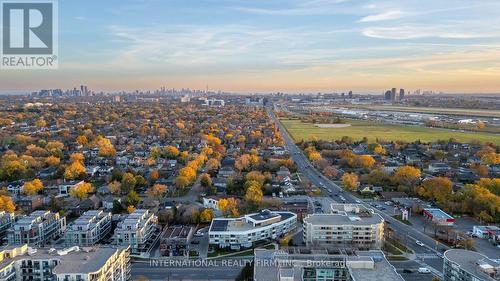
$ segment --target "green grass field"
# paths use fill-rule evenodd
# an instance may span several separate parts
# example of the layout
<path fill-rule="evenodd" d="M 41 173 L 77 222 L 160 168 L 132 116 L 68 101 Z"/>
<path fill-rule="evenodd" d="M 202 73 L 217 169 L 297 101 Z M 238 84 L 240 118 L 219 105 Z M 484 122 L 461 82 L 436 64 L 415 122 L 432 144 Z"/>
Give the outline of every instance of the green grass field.
<path fill-rule="evenodd" d="M 476 140 L 483 142 L 491 142 L 500 145 L 500 135 L 486 133 L 464 132 L 433 128 L 385 124 L 376 123 L 361 121 L 354 121 L 346 120 L 346 123 L 350 123 L 352 126 L 344 128 L 319 128 L 310 123 L 303 123 L 299 120 L 282 119 L 281 121 L 295 140 L 295 141 L 308 140 L 313 136 L 319 139 L 328 140 L 337 140 L 347 135 L 355 140 L 360 140 L 364 137 L 368 138 L 370 142 L 374 142 L 376 139 L 389 141 L 396 140 L 401 140 L 409 142 L 420 140 L 423 142 L 431 142 L 439 140 L 446 140 L 454 138 L 461 142 L 469 142 Z"/>

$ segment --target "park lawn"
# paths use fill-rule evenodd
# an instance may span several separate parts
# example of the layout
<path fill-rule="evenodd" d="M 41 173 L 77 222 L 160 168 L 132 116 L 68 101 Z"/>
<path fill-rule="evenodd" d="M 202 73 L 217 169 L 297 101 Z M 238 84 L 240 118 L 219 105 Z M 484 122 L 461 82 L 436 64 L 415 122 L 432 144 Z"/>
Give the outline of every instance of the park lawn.
<path fill-rule="evenodd" d="M 456 131 L 445 129 L 400 125 L 384 124 L 365 121 L 351 120 L 346 120 L 346 123 L 350 123 L 351 127 L 339 128 L 319 128 L 310 123 L 304 123 L 299 120 L 291 119 L 280 119 L 282 123 L 297 142 L 301 140 L 310 140 L 312 136 L 326 141 L 339 140 L 344 136 L 348 136 L 358 141 L 367 136 L 369 142 L 373 142 L 377 139 L 381 140 L 390 141 L 400 140 L 410 142 L 418 140 L 425 142 L 433 142 L 439 140 L 446 140 L 454 138 L 461 142 L 467 143 L 476 140 L 483 142 L 491 142 L 500 146 L 500 135 L 488 133 L 464 132 Z"/>

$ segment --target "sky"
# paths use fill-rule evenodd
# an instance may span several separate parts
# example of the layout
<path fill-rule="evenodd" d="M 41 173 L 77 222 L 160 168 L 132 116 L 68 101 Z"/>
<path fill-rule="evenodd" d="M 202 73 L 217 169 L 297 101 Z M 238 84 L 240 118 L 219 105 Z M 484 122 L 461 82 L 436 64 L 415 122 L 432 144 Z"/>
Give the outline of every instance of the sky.
<path fill-rule="evenodd" d="M 393 87 L 411 90 L 420 89 L 461 93 L 500 93 L 500 1 L 494 0 L 251 0 L 92 0 L 79 1 L 65 0 L 59 2 L 59 70 L 0 70 L 0 91 L 32 91 L 44 88 L 73 88 L 83 84 L 96 91 L 145 90 L 166 86 L 172 88 L 208 89 L 240 92 L 338 92 L 352 90 L 356 92 L 378 93 Z"/>

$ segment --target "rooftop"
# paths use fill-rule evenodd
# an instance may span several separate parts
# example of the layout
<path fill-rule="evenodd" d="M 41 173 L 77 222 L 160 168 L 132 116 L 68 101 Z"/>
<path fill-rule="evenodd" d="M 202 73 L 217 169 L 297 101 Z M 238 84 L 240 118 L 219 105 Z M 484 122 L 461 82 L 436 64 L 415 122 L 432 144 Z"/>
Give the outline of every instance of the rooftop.
<path fill-rule="evenodd" d="M 460 249 L 451 249 L 444 253 L 445 258 L 454 263 L 459 265 L 461 269 L 467 271 L 467 272 L 483 279 L 484 280 L 500 280 L 500 263 L 493 260 L 480 253 L 472 251 Z"/>
<path fill-rule="evenodd" d="M 297 215 L 291 212 L 281 211 L 276 211 L 262 210 L 261 212 L 247 215 L 239 218 L 219 218 L 213 219 L 210 227 L 210 231 L 245 231 L 258 228 L 267 225 L 280 222 L 296 216 Z"/>
<path fill-rule="evenodd" d="M 366 208 L 360 204 L 331 204 L 331 213 L 323 214 L 312 214 L 307 216 L 304 220 L 305 223 L 310 223 L 314 225 L 370 225 L 382 223 L 384 220 L 379 214 L 375 214 L 371 209 Z"/>
<path fill-rule="evenodd" d="M 430 214 L 433 218 L 446 219 L 453 219 L 453 217 L 448 214 L 440 209 L 436 208 L 425 208 L 424 211 Z"/>
<path fill-rule="evenodd" d="M 295 281 L 303 280 L 304 275 L 315 277 L 316 269 L 346 269 L 354 280 L 367 280 L 402 281 L 402 278 L 389 263 L 381 251 L 358 252 L 357 255 L 350 255 L 319 253 L 301 254 L 291 253 L 281 250 L 280 251 L 261 249 L 256 249 L 254 263 L 254 278 L 258 281 L 276 281 L 285 276 L 294 279 L 286 279 Z"/>
<path fill-rule="evenodd" d="M 13 261 L 25 259 L 34 260 L 41 260 L 54 259 L 59 260 L 58 264 L 53 271 L 56 274 L 89 273 L 96 272 L 101 269 L 111 256 L 120 251 L 127 248 L 121 247 L 95 247 L 87 248 L 73 247 L 59 250 L 46 248 L 30 248 L 25 245 L 23 246 L 13 247 L 13 246 L 2 248 L 1 250 L 3 258 L 1 265 L 3 266 Z M 4 254 L 9 252 L 9 258 Z"/>

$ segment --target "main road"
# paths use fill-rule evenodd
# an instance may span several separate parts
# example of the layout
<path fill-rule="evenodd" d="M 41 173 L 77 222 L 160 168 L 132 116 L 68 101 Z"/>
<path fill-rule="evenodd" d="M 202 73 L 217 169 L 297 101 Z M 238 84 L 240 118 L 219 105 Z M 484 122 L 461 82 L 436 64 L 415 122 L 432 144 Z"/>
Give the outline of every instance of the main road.
<path fill-rule="evenodd" d="M 376 209 L 347 192 L 344 192 L 342 188 L 321 174 L 311 163 L 303 152 L 296 144 L 288 132 L 278 119 L 271 108 L 268 109 L 269 114 L 276 124 L 280 132 L 285 143 L 285 146 L 300 171 L 309 178 L 312 183 L 319 187 L 336 201 L 339 201 L 339 198 L 334 198 L 334 194 L 340 194 L 344 199 L 344 203 L 358 203 L 363 205 L 368 208 L 372 209 L 382 217 L 389 224 L 391 229 L 400 236 L 410 241 L 407 246 L 417 253 L 424 253 L 437 254 L 449 249 L 449 247 L 433 239 L 425 234 L 410 226 L 405 224 L 381 211 Z M 442 268 L 442 263 L 437 263 L 437 265 L 433 264 L 430 268 L 435 274 L 441 276 Z M 425 246 L 420 246 L 416 244 L 417 240 L 422 242 Z"/>

